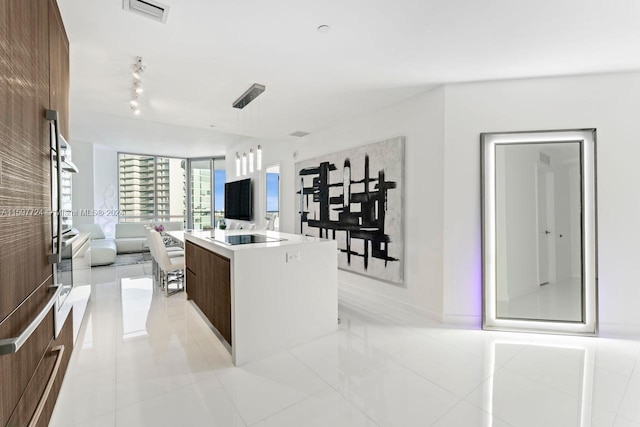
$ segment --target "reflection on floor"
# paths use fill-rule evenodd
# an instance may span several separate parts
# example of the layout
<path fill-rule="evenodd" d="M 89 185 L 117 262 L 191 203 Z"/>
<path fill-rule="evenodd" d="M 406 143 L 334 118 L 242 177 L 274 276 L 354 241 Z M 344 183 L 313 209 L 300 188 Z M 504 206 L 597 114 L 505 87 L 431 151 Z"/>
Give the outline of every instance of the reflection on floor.
<path fill-rule="evenodd" d="M 640 426 L 640 341 L 508 333 L 450 328 L 341 294 L 340 311 L 342 323 L 335 333 L 239 368 L 233 367 L 227 352 L 180 293 L 168 298 L 152 290 L 148 265 L 94 269 L 94 293 L 50 426 L 258 426 L 262 427 L 347 426 L 497 426 Z"/>
<path fill-rule="evenodd" d="M 526 319 L 537 319 L 571 321 L 582 321 L 582 289 L 580 279 L 574 278 L 555 283 L 550 283 L 539 287 L 537 291 L 526 294 L 509 301 L 499 301 L 497 308 L 498 317 Z"/>

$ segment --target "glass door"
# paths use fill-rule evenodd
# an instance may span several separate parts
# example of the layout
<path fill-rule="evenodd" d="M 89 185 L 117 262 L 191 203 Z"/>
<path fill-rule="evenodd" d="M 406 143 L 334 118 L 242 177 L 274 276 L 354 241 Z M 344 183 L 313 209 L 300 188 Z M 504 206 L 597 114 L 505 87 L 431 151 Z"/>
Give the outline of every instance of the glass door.
<path fill-rule="evenodd" d="M 199 160 L 191 160 L 190 163 L 190 209 L 189 214 L 191 221 L 190 227 L 197 230 L 208 229 L 212 229 L 212 174 L 211 176 L 212 163 L 212 159 L 203 159 Z"/>
<path fill-rule="evenodd" d="M 215 222 L 214 227 L 218 227 L 219 222 L 225 218 L 225 195 L 226 173 L 226 163 L 224 158 L 213 159 L 214 179 L 213 183 L 214 187 L 214 202 Z"/>

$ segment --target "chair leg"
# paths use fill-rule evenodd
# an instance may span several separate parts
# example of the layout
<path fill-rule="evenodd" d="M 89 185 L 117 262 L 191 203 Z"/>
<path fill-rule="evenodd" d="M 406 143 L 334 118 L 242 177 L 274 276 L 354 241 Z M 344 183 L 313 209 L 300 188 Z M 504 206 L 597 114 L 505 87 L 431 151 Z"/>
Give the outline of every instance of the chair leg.
<path fill-rule="evenodd" d="M 179 292 L 184 291 L 184 275 L 183 270 L 177 270 L 167 273 L 166 274 L 166 282 L 165 293 L 167 297 Z M 169 288 L 169 284 L 174 281 L 178 287 L 172 291 Z M 170 277 L 170 274 L 174 276 L 172 280 Z"/>
<path fill-rule="evenodd" d="M 165 296 L 168 297 L 169 295 L 169 274 L 170 273 L 166 272 L 164 273 L 163 274 L 164 288 L 165 292 Z"/>

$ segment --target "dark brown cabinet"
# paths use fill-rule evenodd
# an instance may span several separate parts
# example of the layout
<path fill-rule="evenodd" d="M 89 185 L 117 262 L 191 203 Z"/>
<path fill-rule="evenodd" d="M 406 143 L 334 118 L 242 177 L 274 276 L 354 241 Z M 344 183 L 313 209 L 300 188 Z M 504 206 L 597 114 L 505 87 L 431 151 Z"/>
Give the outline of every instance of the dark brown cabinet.
<path fill-rule="evenodd" d="M 62 20 L 55 0 L 49 0 L 50 4 L 49 11 L 49 51 L 50 73 L 50 109 L 59 111 L 61 133 L 66 140 L 69 140 L 69 96 L 70 84 L 69 77 L 70 73 L 69 64 L 69 44 Z"/>
<path fill-rule="evenodd" d="M 185 246 L 187 271 L 186 276 L 186 289 L 188 296 L 198 307 L 230 345 L 232 345 L 231 322 L 231 296 L 230 263 L 228 259 L 187 241 Z"/>
<path fill-rule="evenodd" d="M 52 108 L 60 110 L 63 134 L 69 138 L 69 44 L 55 0 L 2 0 L 0 4 L 0 340 L 18 336 L 43 309 L 52 296 L 49 287 L 52 283 L 52 266 L 48 261 L 48 254 L 52 252 L 50 127 L 44 112 Z M 65 344 L 65 349 L 37 425 L 47 426 L 71 352 L 72 340 L 72 316 L 69 316 L 58 338 L 54 339 L 53 311 L 51 311 L 20 349 L 14 354 L 0 355 L 0 426 L 24 426 L 28 425 L 52 375 L 59 353 L 51 350 L 58 344 Z"/>

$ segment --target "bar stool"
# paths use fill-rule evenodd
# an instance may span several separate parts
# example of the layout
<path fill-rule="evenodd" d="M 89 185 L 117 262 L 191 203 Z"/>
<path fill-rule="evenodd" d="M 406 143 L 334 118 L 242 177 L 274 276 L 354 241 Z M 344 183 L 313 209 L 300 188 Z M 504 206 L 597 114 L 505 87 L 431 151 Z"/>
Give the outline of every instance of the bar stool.
<path fill-rule="evenodd" d="M 152 271 L 154 283 L 159 283 L 160 279 L 160 270 L 158 267 L 158 256 L 154 247 L 151 242 L 150 233 L 153 229 L 147 225 L 145 228 L 145 232 L 148 244 L 152 259 Z M 167 247 L 166 249 L 170 258 L 180 257 L 184 257 L 184 250 L 178 247 Z"/>
<path fill-rule="evenodd" d="M 167 297 L 177 292 L 184 290 L 184 282 L 182 273 L 185 267 L 185 256 L 171 258 L 165 246 L 162 238 L 159 233 L 154 230 L 150 230 L 150 246 L 154 251 L 160 278 L 160 285 L 165 291 Z M 168 286 L 172 283 L 176 283 L 179 287 L 171 292 Z M 179 273 L 173 275 L 170 273 Z"/>

